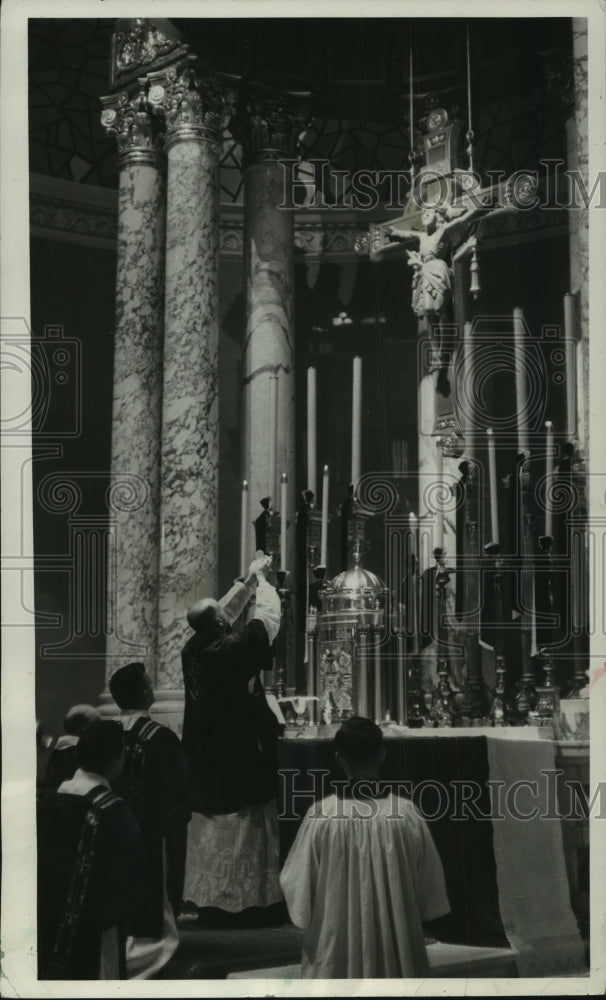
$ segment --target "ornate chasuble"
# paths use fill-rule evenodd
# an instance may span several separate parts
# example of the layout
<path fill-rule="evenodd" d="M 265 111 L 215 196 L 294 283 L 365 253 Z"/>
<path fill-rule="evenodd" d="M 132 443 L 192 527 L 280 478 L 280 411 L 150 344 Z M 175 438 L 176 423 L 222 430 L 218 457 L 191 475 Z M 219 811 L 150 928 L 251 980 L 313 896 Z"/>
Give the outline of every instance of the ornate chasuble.
<path fill-rule="evenodd" d="M 103 933 L 112 927 L 118 927 L 120 942 L 121 975 L 125 977 L 124 946 L 127 920 L 133 910 L 142 887 L 140 864 L 141 838 L 135 819 L 123 800 L 102 786 L 98 786 L 83 796 L 55 792 L 43 806 L 38 818 L 39 849 L 38 864 L 38 892 L 39 974 L 42 979 L 99 979 L 102 939 Z"/>
<path fill-rule="evenodd" d="M 182 903 L 187 824 L 190 818 L 188 769 L 186 758 L 177 736 L 167 727 L 141 715 L 124 735 L 127 753 L 123 771 L 115 786 L 131 807 L 140 825 L 145 845 L 144 860 L 146 872 L 144 896 L 131 922 L 130 931 L 136 936 L 160 937 L 162 933 L 164 880 L 166 875 L 168 895 L 176 914 Z M 163 860 L 163 841 L 166 841 L 166 873 Z"/>

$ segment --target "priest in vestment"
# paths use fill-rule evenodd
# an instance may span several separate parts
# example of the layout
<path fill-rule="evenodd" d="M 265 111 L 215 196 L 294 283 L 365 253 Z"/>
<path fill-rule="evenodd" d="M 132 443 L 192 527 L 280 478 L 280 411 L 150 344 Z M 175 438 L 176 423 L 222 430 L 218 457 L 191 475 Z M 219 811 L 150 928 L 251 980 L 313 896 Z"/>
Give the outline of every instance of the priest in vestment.
<path fill-rule="evenodd" d="M 144 875 L 141 863 L 143 844 L 140 829 L 129 806 L 111 791 L 110 782 L 120 771 L 124 758 L 124 741 L 121 724 L 111 720 L 92 723 L 81 736 L 78 747 L 78 766 L 74 775 L 48 796 L 38 815 L 38 963 L 40 979 L 92 980 L 126 978 L 125 947 L 128 921 L 135 911 L 144 889 Z"/>
<path fill-rule="evenodd" d="M 100 720 L 100 715 L 97 709 L 90 705 L 84 705 L 78 704 L 71 707 L 66 714 L 64 720 L 64 734 L 59 736 L 51 752 L 43 779 L 40 783 L 38 791 L 38 797 L 41 801 L 51 792 L 57 789 L 62 782 L 72 778 L 77 768 L 77 749 L 79 738 L 85 728 L 93 722 Z"/>
<path fill-rule="evenodd" d="M 342 725 L 335 738 L 335 757 L 349 779 L 342 795 L 332 794 L 312 806 L 303 821 L 282 872 L 281 884 L 292 921 L 303 930 L 302 978 L 403 978 L 428 976 L 429 968 L 422 924 L 450 912 L 442 865 L 425 820 L 417 813 L 412 803 L 377 783 L 379 767 L 385 756 L 381 729 L 368 719 L 353 717 Z"/>
<path fill-rule="evenodd" d="M 121 712 L 121 722 L 125 730 L 126 759 L 122 772 L 114 787 L 130 805 L 140 825 L 145 845 L 145 892 L 137 911 L 132 918 L 126 945 L 127 970 L 128 978 L 146 979 L 156 974 L 170 959 L 178 947 L 179 939 L 176 921 L 182 906 L 187 829 L 190 817 L 188 765 L 180 740 L 169 728 L 150 719 L 149 710 L 156 699 L 143 663 L 130 663 L 118 669 L 109 680 L 110 691 Z"/>
<path fill-rule="evenodd" d="M 246 582 L 238 582 L 221 602 L 206 597 L 188 611 L 188 624 L 195 630 L 182 652 L 185 699 L 183 745 L 190 764 L 192 784 L 192 815 L 188 836 L 184 898 L 221 924 L 222 916 L 215 911 L 233 915 L 278 903 L 283 899 L 279 884 L 279 851 L 277 809 L 277 741 L 280 724 L 267 703 L 260 678 L 261 669 L 272 669 L 271 646 L 280 628 L 281 604 L 275 588 L 266 580 L 272 561 L 261 554 L 251 565 Z M 232 629 L 232 622 L 238 618 L 254 595 L 256 599 L 252 619 L 240 629 Z"/>

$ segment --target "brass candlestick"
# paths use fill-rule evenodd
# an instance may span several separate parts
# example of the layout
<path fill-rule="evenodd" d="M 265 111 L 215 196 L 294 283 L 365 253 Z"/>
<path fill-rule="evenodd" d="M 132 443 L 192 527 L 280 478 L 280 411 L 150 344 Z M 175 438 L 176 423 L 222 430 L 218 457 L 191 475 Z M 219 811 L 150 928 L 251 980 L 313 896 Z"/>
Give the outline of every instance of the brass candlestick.
<path fill-rule="evenodd" d="M 291 601 L 292 591 L 286 585 L 287 570 L 280 570 L 275 573 L 278 583 L 277 590 L 281 604 L 281 623 L 276 644 L 276 657 L 275 680 L 276 696 L 281 699 L 284 695 L 285 681 L 287 674 L 289 610 Z"/>
<path fill-rule="evenodd" d="M 449 572 L 443 567 L 436 575 L 436 581 L 438 612 L 438 684 L 433 694 L 430 718 L 434 727 L 454 727 L 457 722 L 457 709 L 454 693 L 450 685 L 450 664 L 448 652 L 448 635 L 446 617 L 446 590 L 449 578 Z"/>
<path fill-rule="evenodd" d="M 552 723 L 555 712 L 559 709 L 559 693 L 554 684 L 554 667 L 551 652 L 551 647 L 553 640 L 553 628 L 550 624 L 547 630 L 547 641 L 542 647 L 539 653 L 544 675 L 543 684 L 536 686 L 537 699 L 535 713 L 541 723 Z M 540 547 L 547 562 L 546 585 L 546 611 L 553 620 L 554 610 L 554 600 L 552 580 L 552 552 L 553 538 L 549 536 L 543 536 L 538 539 Z"/>
<path fill-rule="evenodd" d="M 523 462 L 519 470 L 522 529 L 522 545 L 523 565 L 521 571 L 522 614 L 521 619 L 522 665 L 522 675 L 517 687 L 516 699 L 518 711 L 523 718 L 535 709 L 536 702 L 536 681 L 532 647 L 533 629 L 536 625 L 535 604 L 535 588 L 534 545 L 535 519 L 533 507 L 531 478 L 527 460 Z"/>
<path fill-rule="evenodd" d="M 494 641 L 496 684 L 493 695 L 493 699 L 489 715 L 491 726 L 498 727 L 511 724 L 516 720 L 517 710 L 508 685 L 506 656 L 505 655 L 503 597 L 503 581 L 502 572 L 504 563 L 500 553 L 500 543 L 492 542 L 483 547 L 486 555 L 493 560 L 493 569 L 492 580 L 494 595 L 494 613 L 496 626 L 494 634 Z"/>

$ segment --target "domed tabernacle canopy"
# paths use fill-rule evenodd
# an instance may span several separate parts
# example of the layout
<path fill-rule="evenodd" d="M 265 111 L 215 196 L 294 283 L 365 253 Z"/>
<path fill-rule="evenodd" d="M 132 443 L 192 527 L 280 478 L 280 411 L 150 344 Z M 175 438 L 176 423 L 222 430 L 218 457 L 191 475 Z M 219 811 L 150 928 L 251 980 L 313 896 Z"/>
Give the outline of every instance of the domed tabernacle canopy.
<path fill-rule="evenodd" d="M 345 571 L 341 572 L 325 585 L 322 595 L 323 599 L 323 607 L 326 612 L 343 612 L 376 611 L 380 608 L 383 596 L 386 592 L 385 584 L 379 577 L 361 565 L 359 553 L 354 552 L 353 557 L 354 565 Z"/>

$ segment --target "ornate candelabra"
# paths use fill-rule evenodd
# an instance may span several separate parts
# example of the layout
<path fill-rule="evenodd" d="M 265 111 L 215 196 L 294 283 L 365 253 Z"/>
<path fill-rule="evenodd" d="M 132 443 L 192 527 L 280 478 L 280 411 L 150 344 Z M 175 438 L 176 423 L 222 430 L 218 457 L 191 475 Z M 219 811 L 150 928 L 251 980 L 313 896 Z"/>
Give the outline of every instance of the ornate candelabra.
<path fill-rule="evenodd" d="M 289 653 L 289 623 L 292 592 L 286 585 L 287 571 L 279 570 L 276 574 L 278 585 L 277 589 L 281 604 L 281 624 L 276 643 L 275 688 L 275 692 L 278 698 L 283 698 L 285 689 L 285 681 L 287 674 L 287 665 Z"/>
<path fill-rule="evenodd" d="M 444 567 L 436 575 L 437 604 L 438 608 L 438 658 L 437 665 L 439 681 L 433 694 L 430 718 L 434 727 L 452 727 L 456 725 L 458 713 L 454 693 L 450 685 L 450 664 L 448 650 L 447 603 L 446 591 L 449 578 L 448 570 Z"/>
<path fill-rule="evenodd" d="M 570 519 L 569 551 L 570 555 L 570 592 L 571 624 L 573 640 L 573 673 L 566 690 L 566 699 L 582 697 L 588 683 L 586 672 L 588 667 L 588 612 L 589 604 L 588 581 L 587 528 L 587 496 L 585 463 L 583 453 L 571 443 L 568 447 L 571 487 L 577 499 L 574 512 Z"/>
<path fill-rule="evenodd" d="M 262 511 L 254 522 L 256 549 L 261 551 L 268 555 L 272 556 L 274 568 L 279 559 L 281 524 L 280 513 L 274 510 L 271 497 L 266 497 L 260 500 Z"/>
<path fill-rule="evenodd" d="M 395 624 L 392 628 L 396 641 L 396 720 L 401 725 L 405 725 L 406 721 L 407 691 L 407 668 L 405 656 L 405 626 L 406 610 L 404 605 L 400 603 L 395 618 Z"/>
<path fill-rule="evenodd" d="M 499 543 L 493 542 L 485 545 L 485 553 L 493 562 L 492 582 L 494 599 L 494 617 L 495 621 L 494 640 L 496 682 L 489 718 L 492 726 L 499 727 L 510 724 L 516 720 L 517 708 L 511 694 L 508 683 L 504 636 L 503 585 L 503 560 L 500 554 L 501 547 Z"/>
<path fill-rule="evenodd" d="M 516 696 L 518 712 L 525 718 L 536 706 L 535 671 L 533 661 L 533 634 L 536 627 L 535 604 L 534 549 L 535 518 L 532 503 L 531 477 L 527 461 L 523 461 L 519 468 L 520 502 L 522 525 L 522 552 L 523 562 L 521 573 L 522 614 L 521 619 L 522 675 L 518 684 Z"/>
<path fill-rule="evenodd" d="M 464 513 L 465 517 L 463 589 L 466 626 L 464 634 L 465 664 L 466 669 L 460 713 L 463 720 L 468 720 L 474 725 L 482 725 L 487 723 L 488 707 L 486 689 L 482 675 L 481 650 L 479 642 L 480 624 L 480 578 L 478 533 L 479 507 L 477 493 L 477 467 L 474 461 L 461 462 L 462 479 L 461 484 L 464 491 Z"/>
<path fill-rule="evenodd" d="M 426 725 L 428 713 L 422 681 L 422 663 L 419 656 L 420 645 L 419 638 L 419 598 L 420 578 L 417 558 L 413 554 L 411 561 L 410 584 L 408 614 L 408 632 L 410 638 L 408 664 L 408 678 L 410 682 L 407 693 L 407 723 L 410 728 L 419 728 Z"/>
<path fill-rule="evenodd" d="M 536 685 L 536 700 L 535 713 L 541 723 L 552 723 L 555 712 L 559 709 L 559 693 L 554 684 L 553 674 L 554 670 L 553 661 L 550 648 L 553 641 L 553 627 L 551 624 L 546 630 L 547 634 L 546 641 L 538 653 L 543 669 L 543 685 Z M 541 536 L 538 541 L 546 563 L 545 582 L 545 610 L 552 620 L 554 615 L 554 601 L 552 577 L 552 552 L 553 538 L 549 536 Z"/>

